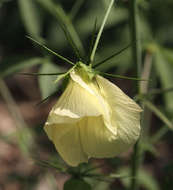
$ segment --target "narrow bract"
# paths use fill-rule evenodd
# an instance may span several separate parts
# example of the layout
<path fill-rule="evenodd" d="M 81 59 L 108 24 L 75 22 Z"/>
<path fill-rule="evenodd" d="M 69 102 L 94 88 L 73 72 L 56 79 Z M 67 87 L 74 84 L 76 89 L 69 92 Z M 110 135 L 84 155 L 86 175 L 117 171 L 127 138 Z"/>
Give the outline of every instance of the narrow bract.
<path fill-rule="evenodd" d="M 141 109 L 134 101 L 121 91 L 121 89 L 101 76 L 96 74 L 92 78 L 83 68 L 79 69 L 73 69 L 69 75 L 70 77 L 68 85 L 56 104 L 55 104 L 50 113 L 44 128 L 49 138 L 54 144 L 57 150 L 66 163 L 72 166 L 76 166 L 80 163 L 87 162 L 90 157 L 97 158 L 107 158 L 116 156 L 123 152 L 127 151 L 129 147 L 135 143 L 140 134 L 140 115 Z"/>

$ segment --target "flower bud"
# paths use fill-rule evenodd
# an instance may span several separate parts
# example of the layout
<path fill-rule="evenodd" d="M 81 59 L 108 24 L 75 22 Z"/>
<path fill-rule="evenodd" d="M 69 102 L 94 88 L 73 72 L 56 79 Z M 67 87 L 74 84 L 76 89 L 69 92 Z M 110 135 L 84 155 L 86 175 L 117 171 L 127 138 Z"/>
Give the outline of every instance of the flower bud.
<path fill-rule="evenodd" d="M 139 137 L 140 133 L 140 115 L 141 109 L 134 101 L 121 91 L 121 89 L 98 74 L 91 78 L 84 74 L 86 72 L 78 72 L 77 68 L 70 72 L 70 77 L 69 82 L 65 90 L 50 112 L 49 116 L 44 128 L 49 138 L 54 144 L 57 150 L 66 163 L 72 166 L 76 166 L 83 162 L 87 162 L 90 157 L 97 158 L 107 158 L 116 156 L 123 152 L 127 151 L 130 146 L 134 144 Z"/>

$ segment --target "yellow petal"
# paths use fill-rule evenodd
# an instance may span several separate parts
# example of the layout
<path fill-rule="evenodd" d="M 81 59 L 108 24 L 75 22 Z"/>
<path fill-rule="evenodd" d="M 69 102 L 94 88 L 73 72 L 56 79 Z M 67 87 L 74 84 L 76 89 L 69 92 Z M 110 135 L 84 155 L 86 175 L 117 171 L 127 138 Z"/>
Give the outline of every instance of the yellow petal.
<path fill-rule="evenodd" d="M 88 116 L 97 116 L 102 114 L 105 110 L 103 106 L 100 103 L 97 97 L 90 93 L 86 90 L 79 84 L 75 82 L 71 79 L 66 89 L 55 105 L 52 109 L 49 115 L 47 123 L 48 124 L 67 123 L 76 122 L 83 117 Z"/>
<path fill-rule="evenodd" d="M 46 125 L 44 128 L 48 136 L 53 142 L 57 150 L 61 156 L 69 165 L 73 166 L 77 166 L 79 163 L 86 162 L 88 161 L 88 157 L 83 151 L 80 140 L 80 135 L 79 126 L 78 128 L 76 124 L 59 124 L 55 125 Z"/>
<path fill-rule="evenodd" d="M 105 125 L 104 120 L 102 116 L 98 116 L 100 117 L 89 117 L 83 118 L 80 122 L 80 127 L 81 141 L 83 148 L 84 151 L 89 157 L 102 158 L 112 157 L 118 154 L 123 151 L 122 148 L 122 142 L 120 138 L 119 140 L 119 137 L 110 131 Z"/>
<path fill-rule="evenodd" d="M 110 123 L 109 124 L 110 119 L 111 111 L 110 107 L 107 102 L 107 101 L 102 95 L 100 91 L 99 85 L 95 79 L 91 81 L 84 81 L 81 77 L 77 72 L 73 71 L 70 75 L 74 82 L 84 89 L 86 89 L 84 90 L 90 94 L 92 94 L 95 100 L 93 101 L 97 102 L 97 105 L 99 109 L 100 115 L 102 115 L 104 119 L 104 122 L 107 123 L 107 128 L 108 126 L 109 130 L 115 134 L 116 134 L 116 129 L 113 129 L 109 127 Z M 87 116 L 100 116 L 98 115 L 91 114 L 89 115 L 84 115 Z M 86 102 L 86 104 L 85 103 L 87 109 L 88 106 Z M 91 104 L 93 104 L 92 101 Z"/>
<path fill-rule="evenodd" d="M 127 151 L 129 147 L 136 142 L 139 137 L 140 133 L 140 116 L 141 108 L 130 98 L 120 90 L 117 86 L 100 76 L 97 76 L 96 79 L 99 86 L 100 93 L 107 103 L 108 103 L 110 111 L 110 117 L 105 117 L 105 115 L 100 116 L 96 117 L 87 117 L 80 121 L 80 126 L 81 140 L 84 152 L 91 157 L 101 158 L 112 157 L 118 155 L 122 152 Z"/>
<path fill-rule="evenodd" d="M 100 87 L 101 91 L 101 92 L 107 101 L 112 111 L 111 117 L 111 121 L 112 127 L 117 129 L 117 138 L 121 139 L 121 140 L 125 147 L 128 145 L 134 144 L 139 137 L 140 133 L 140 113 L 142 110 L 140 107 L 119 88 L 117 86 L 110 82 L 106 79 L 100 76 L 97 76 L 97 81 Z M 123 145 L 122 148 L 123 150 Z"/>

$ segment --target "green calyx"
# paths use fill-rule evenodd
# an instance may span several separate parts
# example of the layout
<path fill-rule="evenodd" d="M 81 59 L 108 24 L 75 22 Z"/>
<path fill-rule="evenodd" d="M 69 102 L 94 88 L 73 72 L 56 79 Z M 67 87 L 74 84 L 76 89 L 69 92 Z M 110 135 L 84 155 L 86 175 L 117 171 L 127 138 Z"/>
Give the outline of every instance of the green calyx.
<path fill-rule="evenodd" d="M 90 82 L 92 81 L 96 74 L 96 72 L 89 66 L 85 64 L 80 61 L 78 62 L 77 62 L 74 68 L 76 72 L 80 75 L 83 80 Z"/>
<path fill-rule="evenodd" d="M 80 75 L 82 79 L 86 82 L 92 82 L 92 81 L 96 74 L 96 71 L 95 71 L 89 66 L 85 64 L 80 61 L 78 61 L 73 67 L 66 72 L 59 75 L 58 76 L 56 80 L 54 81 L 56 82 L 60 82 L 58 81 L 64 78 L 69 76 L 72 71 L 74 71 L 79 75 Z"/>

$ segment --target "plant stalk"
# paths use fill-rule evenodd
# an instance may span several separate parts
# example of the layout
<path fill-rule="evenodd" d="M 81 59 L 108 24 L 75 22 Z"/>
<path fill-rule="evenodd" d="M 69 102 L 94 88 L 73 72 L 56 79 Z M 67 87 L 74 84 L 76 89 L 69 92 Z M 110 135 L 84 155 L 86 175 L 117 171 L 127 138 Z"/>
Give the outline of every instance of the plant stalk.
<path fill-rule="evenodd" d="M 114 1 L 115 0 L 111 0 L 108 8 L 105 15 L 100 28 L 95 42 L 94 45 L 94 46 L 91 53 L 90 60 L 90 65 L 91 67 L 94 60 L 95 55 L 97 47 L 98 47 L 98 44 L 100 40 L 103 30 L 107 20 L 109 14 L 113 5 Z"/>
<path fill-rule="evenodd" d="M 141 52 L 140 39 L 138 23 L 138 15 L 137 4 L 137 0 L 131 0 L 129 1 L 130 7 L 129 6 L 130 18 L 130 26 L 131 32 L 132 48 L 132 53 L 134 62 L 136 66 L 136 71 L 137 77 L 141 77 L 142 63 Z M 139 88 L 138 91 L 139 92 L 140 92 Z"/>
<path fill-rule="evenodd" d="M 137 4 L 137 0 L 130 0 L 129 3 L 129 10 L 130 20 L 131 38 L 133 43 L 132 46 L 132 52 L 133 60 L 135 64 L 137 77 L 141 78 L 141 69 L 142 65 L 141 54 L 140 41 L 138 27 L 138 23 Z M 130 185 L 130 190 L 137 190 L 138 188 L 138 173 L 141 162 L 140 155 L 141 157 L 141 153 L 140 140 L 137 140 L 139 141 L 135 144 L 132 156 L 131 167 L 131 175 L 132 177 Z M 138 82 L 137 84 L 137 91 L 139 95 L 140 93 L 140 86 Z"/>

